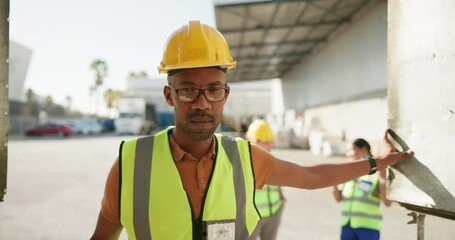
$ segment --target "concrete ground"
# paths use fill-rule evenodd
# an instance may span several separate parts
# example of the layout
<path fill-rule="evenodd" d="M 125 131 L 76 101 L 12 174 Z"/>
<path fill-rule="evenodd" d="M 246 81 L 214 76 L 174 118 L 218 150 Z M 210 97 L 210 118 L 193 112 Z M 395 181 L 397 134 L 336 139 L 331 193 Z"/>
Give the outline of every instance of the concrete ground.
<path fill-rule="evenodd" d="M 113 161 L 117 156 L 120 140 L 134 138 L 130 136 L 73 137 L 65 139 L 51 137 L 39 138 L 10 137 L 10 138 L 8 149 L 8 187 L 4 202 L 0 203 L 0 239 L 10 240 L 19 239 L 47 239 L 72 240 L 87 239 L 91 236 L 96 222 L 107 174 Z M 333 200 L 330 188 L 315 190 L 304 190 L 285 188 L 284 190 L 287 200 L 279 233 L 278 240 L 303 239 L 338 239 L 339 234 L 340 206 Z M 417 240 L 416 224 L 409 225 L 406 223 L 412 219 L 406 216 L 408 212 L 396 205 L 385 209 L 382 239 L 397 240 Z M 427 216 L 425 224 L 425 239 L 436 240 L 448 240 L 455 239 L 455 222 L 437 217 Z M 273 151 L 278 157 L 303 165 L 314 164 L 328 161 L 332 162 L 343 161 L 340 157 L 327 158 L 315 156 L 305 150 L 277 149 Z M 123 233 L 120 239 L 127 239 Z"/>

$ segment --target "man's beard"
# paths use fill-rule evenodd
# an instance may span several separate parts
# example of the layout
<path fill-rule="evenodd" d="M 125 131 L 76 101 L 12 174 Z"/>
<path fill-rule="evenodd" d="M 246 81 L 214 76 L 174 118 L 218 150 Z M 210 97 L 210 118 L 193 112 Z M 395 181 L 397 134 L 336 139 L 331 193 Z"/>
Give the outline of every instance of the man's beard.
<path fill-rule="evenodd" d="M 214 115 L 206 112 L 199 111 L 191 114 L 187 117 L 185 122 L 180 122 L 179 126 L 181 127 L 183 132 L 187 135 L 193 140 L 198 141 L 206 140 L 212 137 L 218 126 L 220 121 L 216 119 Z M 211 128 L 203 130 L 198 130 L 194 129 L 188 124 L 186 123 L 191 123 L 193 117 L 205 117 L 209 119 L 214 124 Z"/>

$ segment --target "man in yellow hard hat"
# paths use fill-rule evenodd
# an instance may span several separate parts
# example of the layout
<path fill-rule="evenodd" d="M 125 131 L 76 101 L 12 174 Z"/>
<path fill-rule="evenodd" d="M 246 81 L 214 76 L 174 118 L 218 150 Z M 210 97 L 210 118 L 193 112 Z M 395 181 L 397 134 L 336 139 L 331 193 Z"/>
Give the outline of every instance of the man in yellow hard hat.
<path fill-rule="evenodd" d="M 107 180 L 101 209 L 92 239 L 116 239 L 124 227 L 130 239 L 179 240 L 204 239 L 248 239 L 260 218 L 254 203 L 255 188 L 262 188 L 265 184 L 310 189 L 332 186 L 386 167 L 413 156 L 411 151 L 401 153 L 395 152 L 386 134 L 384 138 L 388 150 L 385 154 L 372 159 L 338 164 L 323 164 L 307 167 L 294 164 L 278 159 L 265 150 L 241 138 L 232 138 L 214 133 L 221 120 L 223 108 L 230 92 L 225 72 L 234 68 L 236 64 L 231 57 L 228 45 L 223 36 L 214 28 L 196 21 L 190 21 L 188 25 L 183 26 L 171 34 L 166 44 L 159 72 L 168 74 L 168 85 L 163 88 L 164 97 L 167 103 L 174 108 L 175 120 L 175 127 L 170 127 L 154 135 L 121 143 L 119 155 L 112 167 Z"/>
<path fill-rule="evenodd" d="M 251 236 L 250 235 L 250 240 L 255 240 L 259 238 L 261 240 L 274 240 L 276 239 L 285 201 L 280 187 L 265 184 L 262 189 L 257 189 L 255 193 L 255 204 L 260 214 L 261 218 Z M 271 128 L 267 122 L 262 119 L 256 119 L 250 124 L 246 133 L 246 140 L 250 141 L 251 144 L 254 144 L 270 152 L 272 150 L 274 141 L 274 135 Z"/>

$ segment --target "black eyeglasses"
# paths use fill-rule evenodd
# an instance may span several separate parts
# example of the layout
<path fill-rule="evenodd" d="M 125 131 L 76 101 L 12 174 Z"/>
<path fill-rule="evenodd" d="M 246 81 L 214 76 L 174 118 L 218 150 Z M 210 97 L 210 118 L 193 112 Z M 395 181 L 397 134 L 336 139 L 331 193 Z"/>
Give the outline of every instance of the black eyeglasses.
<path fill-rule="evenodd" d="M 209 87 L 204 89 L 192 88 L 182 88 L 176 89 L 169 85 L 167 86 L 172 89 L 176 92 L 178 96 L 180 101 L 188 103 L 192 103 L 196 101 L 199 97 L 202 93 L 203 94 L 207 101 L 210 102 L 218 102 L 224 100 L 226 94 L 229 90 L 229 86 L 225 83 L 224 87 Z"/>

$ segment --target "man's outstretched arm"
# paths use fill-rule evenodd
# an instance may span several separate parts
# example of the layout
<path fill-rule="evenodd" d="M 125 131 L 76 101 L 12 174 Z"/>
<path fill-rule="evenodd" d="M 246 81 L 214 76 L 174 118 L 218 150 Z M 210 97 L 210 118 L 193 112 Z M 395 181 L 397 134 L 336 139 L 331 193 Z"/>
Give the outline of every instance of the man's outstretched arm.
<path fill-rule="evenodd" d="M 369 173 L 371 168 L 368 160 L 362 160 L 336 164 L 320 164 L 312 166 L 301 166 L 285 161 L 277 160 L 271 175 L 266 181 L 267 184 L 308 189 L 314 189 L 332 186 L 342 183 Z M 390 141 L 387 136 L 388 130 L 385 133 L 384 140 L 386 147 L 386 152 L 382 155 L 375 158 L 378 170 L 385 169 L 387 166 L 396 164 L 400 161 L 407 159 L 413 156 L 413 152 L 409 150 L 405 152 L 397 152 Z"/>

